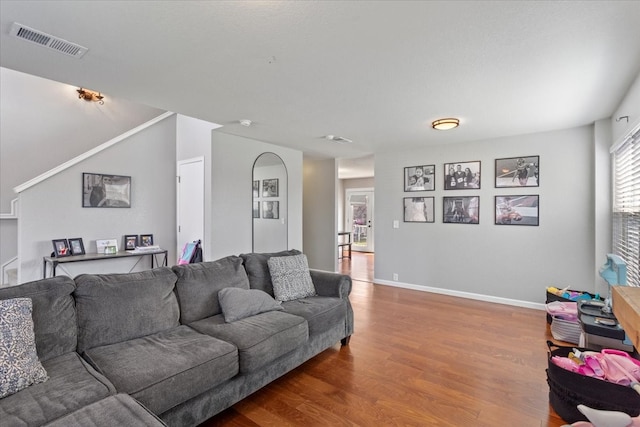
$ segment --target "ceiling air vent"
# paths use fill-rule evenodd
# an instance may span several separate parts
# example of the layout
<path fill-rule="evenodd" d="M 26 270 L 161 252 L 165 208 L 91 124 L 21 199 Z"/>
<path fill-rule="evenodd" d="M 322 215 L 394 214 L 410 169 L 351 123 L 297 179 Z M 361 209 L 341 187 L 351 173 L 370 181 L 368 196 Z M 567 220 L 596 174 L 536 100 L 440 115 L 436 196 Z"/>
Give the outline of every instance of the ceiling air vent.
<path fill-rule="evenodd" d="M 18 23 L 13 23 L 10 31 L 10 35 L 48 48 L 76 58 L 81 58 L 88 50 L 88 48 L 79 45 L 37 30 L 31 28 Z"/>

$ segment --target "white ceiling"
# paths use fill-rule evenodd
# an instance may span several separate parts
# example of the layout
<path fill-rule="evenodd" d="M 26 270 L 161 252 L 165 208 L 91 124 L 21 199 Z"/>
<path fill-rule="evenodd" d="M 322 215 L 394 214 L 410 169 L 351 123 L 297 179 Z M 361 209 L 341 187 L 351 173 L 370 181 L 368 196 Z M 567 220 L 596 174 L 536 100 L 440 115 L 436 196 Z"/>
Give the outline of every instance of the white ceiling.
<path fill-rule="evenodd" d="M 0 62 L 1 66 L 183 114 L 223 125 L 222 131 L 299 149 L 312 156 L 352 158 L 428 145 L 469 141 L 581 126 L 611 115 L 640 70 L 640 1 L 126 1 L 0 1 Z M 7 35 L 13 21 L 90 48 L 84 57 L 79 60 Z M 443 133 L 430 128 L 431 120 L 449 116 L 460 117 L 461 127 Z M 338 144 L 323 138 L 330 133 L 354 140 L 351 144 Z M 252 127 L 240 126 L 240 119 L 251 119 Z"/>

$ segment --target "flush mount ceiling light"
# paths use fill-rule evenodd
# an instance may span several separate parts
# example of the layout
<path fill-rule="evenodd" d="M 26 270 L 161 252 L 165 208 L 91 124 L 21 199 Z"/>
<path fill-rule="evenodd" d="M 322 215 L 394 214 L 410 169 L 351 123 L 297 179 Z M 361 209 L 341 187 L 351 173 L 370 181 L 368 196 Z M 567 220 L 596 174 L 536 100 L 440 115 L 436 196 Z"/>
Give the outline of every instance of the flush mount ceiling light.
<path fill-rule="evenodd" d="M 327 135 L 326 134 L 325 139 L 339 143 L 352 143 L 353 141 L 349 139 L 340 136 L 332 135 Z"/>
<path fill-rule="evenodd" d="M 453 129 L 459 126 L 459 119 L 455 118 L 446 118 L 442 119 L 439 119 L 432 122 L 432 128 L 438 130 L 448 130 Z"/>
<path fill-rule="evenodd" d="M 248 119 L 241 119 L 243 120 L 239 120 L 239 122 L 242 126 L 249 127 L 252 125 L 252 121 Z"/>
<path fill-rule="evenodd" d="M 103 97 L 100 92 L 98 92 L 86 89 L 81 88 L 77 90 L 77 91 L 79 95 L 78 97 L 87 101 L 90 101 L 97 102 L 102 105 L 104 104 Z"/>

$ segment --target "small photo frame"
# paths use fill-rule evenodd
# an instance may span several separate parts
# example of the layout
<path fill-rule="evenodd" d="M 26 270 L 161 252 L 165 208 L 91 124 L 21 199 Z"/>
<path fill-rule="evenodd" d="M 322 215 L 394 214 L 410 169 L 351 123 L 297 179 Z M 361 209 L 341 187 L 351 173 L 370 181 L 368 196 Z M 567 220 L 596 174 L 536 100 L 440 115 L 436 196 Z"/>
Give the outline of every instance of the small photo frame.
<path fill-rule="evenodd" d="M 259 189 L 259 180 L 255 180 L 257 181 L 253 181 L 252 186 L 252 190 L 253 198 L 258 198 L 260 194 Z"/>
<path fill-rule="evenodd" d="M 444 190 L 456 190 L 479 189 L 481 188 L 481 161 L 473 161 L 469 162 L 444 163 Z"/>
<path fill-rule="evenodd" d="M 404 222 L 434 223 L 434 197 L 408 197 L 403 199 L 404 218 Z"/>
<path fill-rule="evenodd" d="M 138 235 L 125 235 L 124 238 L 124 246 L 125 250 L 135 250 L 138 245 L 138 241 L 139 239 Z"/>
<path fill-rule="evenodd" d="M 52 240 L 52 242 L 54 250 L 54 256 L 57 257 L 62 257 L 71 256 L 71 253 L 69 245 L 67 239 L 54 239 L 56 240 Z"/>
<path fill-rule="evenodd" d="M 421 166 L 404 167 L 404 192 L 423 191 L 435 191 L 435 165 L 423 165 Z"/>
<path fill-rule="evenodd" d="M 470 196 L 466 197 L 443 197 L 443 223 L 468 224 L 479 224 L 479 196 Z"/>
<path fill-rule="evenodd" d="M 93 207 L 112 208 L 131 208 L 131 176 L 126 176 L 112 175 L 89 173 L 82 173 L 82 183 L 83 187 L 82 194 L 82 207 L 93 208 Z"/>
<path fill-rule="evenodd" d="M 253 218 L 260 218 L 260 202 L 258 201 L 254 201 L 253 204 Z"/>
<path fill-rule="evenodd" d="M 141 236 L 140 234 L 139 246 L 143 247 L 147 247 L 155 245 L 154 244 L 153 234 L 143 234 Z"/>
<path fill-rule="evenodd" d="M 80 255 L 84 255 L 85 254 L 85 250 L 82 238 L 69 238 L 68 241 L 71 253 L 74 256 Z"/>
<path fill-rule="evenodd" d="M 279 201 L 264 201 L 263 203 L 262 218 L 267 219 L 279 219 Z"/>
<path fill-rule="evenodd" d="M 495 159 L 495 188 L 521 187 L 539 187 L 539 167 L 540 161 L 539 156 L 523 156 L 519 157 Z"/>
<path fill-rule="evenodd" d="M 262 184 L 263 188 L 262 193 L 263 197 L 276 197 L 279 195 L 278 188 L 278 180 L 277 178 L 275 179 L 264 179 Z"/>
<path fill-rule="evenodd" d="M 495 225 L 510 225 L 539 226 L 539 195 L 505 195 L 503 196 L 495 196 Z"/>

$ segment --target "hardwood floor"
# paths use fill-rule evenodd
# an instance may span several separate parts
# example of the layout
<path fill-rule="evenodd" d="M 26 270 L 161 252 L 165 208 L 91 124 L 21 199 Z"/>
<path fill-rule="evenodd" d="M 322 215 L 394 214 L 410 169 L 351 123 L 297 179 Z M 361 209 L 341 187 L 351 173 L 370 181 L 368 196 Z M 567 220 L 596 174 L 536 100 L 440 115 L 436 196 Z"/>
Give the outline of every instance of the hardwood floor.
<path fill-rule="evenodd" d="M 545 370 L 547 361 L 546 341 L 550 336 L 544 312 L 374 284 L 363 280 L 354 281 L 351 299 L 355 314 L 355 332 L 348 346 L 342 347 L 338 344 L 203 424 L 208 427 L 219 426 L 457 426 L 543 426 L 556 427 L 565 424 L 549 406 Z M 373 267 L 362 267 L 353 257 L 354 276 L 366 278 L 361 272 Z"/>

